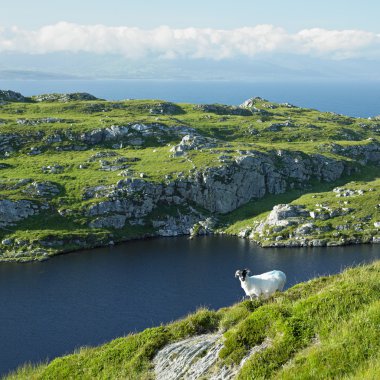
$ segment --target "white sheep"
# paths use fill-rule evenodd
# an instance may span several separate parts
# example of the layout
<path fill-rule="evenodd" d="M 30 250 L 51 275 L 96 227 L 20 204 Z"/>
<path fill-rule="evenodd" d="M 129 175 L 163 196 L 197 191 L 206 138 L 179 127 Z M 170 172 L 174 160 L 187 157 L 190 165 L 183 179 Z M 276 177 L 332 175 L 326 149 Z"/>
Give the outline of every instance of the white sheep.
<path fill-rule="evenodd" d="M 252 276 L 247 276 L 250 271 L 248 268 L 243 270 L 237 270 L 234 276 L 239 278 L 241 285 L 247 296 L 249 296 L 252 301 L 254 296 L 257 297 L 263 296 L 264 298 L 268 298 L 278 290 L 282 291 L 286 281 L 286 275 L 281 271 L 275 270 L 258 275 Z"/>

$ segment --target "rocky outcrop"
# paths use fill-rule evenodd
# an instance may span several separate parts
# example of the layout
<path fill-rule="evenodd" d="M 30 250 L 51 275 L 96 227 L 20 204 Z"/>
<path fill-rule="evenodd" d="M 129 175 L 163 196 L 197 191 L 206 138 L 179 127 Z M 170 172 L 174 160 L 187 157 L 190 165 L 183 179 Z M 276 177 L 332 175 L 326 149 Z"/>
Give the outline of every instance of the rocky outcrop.
<path fill-rule="evenodd" d="M 323 181 L 333 181 L 350 172 L 351 167 L 348 163 L 319 155 L 308 155 L 285 151 L 273 152 L 269 154 L 251 151 L 243 151 L 240 155 L 218 167 L 210 167 L 202 171 L 194 171 L 187 177 L 183 176 L 165 183 L 154 183 L 144 179 L 136 178 L 129 178 L 119 181 L 116 185 L 100 186 L 86 189 L 83 195 L 84 199 L 91 199 L 102 198 L 102 201 L 92 204 L 86 208 L 85 213 L 91 219 L 90 226 L 97 227 L 102 225 L 121 228 L 125 221 L 115 220 L 105 218 L 111 215 L 121 215 L 132 220 L 146 217 L 163 205 L 173 206 L 193 204 L 206 210 L 210 213 L 226 213 L 234 210 L 252 199 L 260 198 L 267 194 L 280 194 L 291 188 L 297 187 L 301 188 L 312 179 L 317 179 Z M 169 236 L 192 233 L 194 226 L 206 216 L 190 212 L 186 215 L 180 214 L 159 219 L 154 222 L 154 226 L 160 235 Z M 278 228 L 285 223 L 290 223 L 290 213 L 294 213 L 301 217 L 311 217 L 309 213 L 295 206 L 281 205 L 272 211 L 265 225 Z M 97 155 L 102 156 L 101 151 Z"/>
<path fill-rule="evenodd" d="M 238 365 L 225 366 L 220 364 L 219 359 L 219 354 L 223 346 L 223 335 L 220 333 L 215 333 L 196 336 L 177 342 L 170 344 L 166 346 L 158 352 L 153 361 L 154 365 L 154 372 L 156 380 L 175 380 L 184 379 L 188 380 L 205 379 L 215 380 L 219 379 L 230 380 L 235 378 L 241 368 L 249 357 L 260 351 L 267 349 L 270 345 L 270 340 L 266 339 L 263 343 L 251 349 Z"/>
<path fill-rule="evenodd" d="M 170 152 L 173 152 L 173 156 L 179 156 L 184 155 L 188 151 L 192 150 L 209 149 L 216 146 L 217 144 L 215 140 L 198 135 L 185 135 L 179 144 L 174 146 L 170 150 Z"/>
<path fill-rule="evenodd" d="M 348 163 L 319 155 L 306 155 L 295 152 L 283 151 L 273 152 L 269 154 L 253 151 L 246 151 L 237 156 L 233 162 L 219 167 L 208 168 L 201 172 L 197 171 L 187 178 L 180 178 L 177 182 L 176 187 L 179 194 L 184 198 L 190 200 L 211 212 L 227 213 L 255 198 L 260 198 L 267 194 L 279 194 L 285 192 L 288 188 L 302 187 L 312 179 L 329 182 L 338 179 L 345 173 L 349 173 L 352 169 Z"/>
<path fill-rule="evenodd" d="M 32 99 L 38 102 L 61 102 L 82 101 L 87 101 L 102 100 L 90 94 L 86 93 L 64 93 L 60 94 L 58 93 L 54 93 L 52 94 L 43 94 L 32 97 L 34 98 Z"/>
<path fill-rule="evenodd" d="M 98 128 L 82 133 L 75 132 L 69 129 L 51 132 L 40 130 L 15 133 L 0 133 L 0 155 L 18 150 L 31 144 L 38 144 L 42 141 L 46 144 L 58 144 L 54 150 L 72 150 L 77 151 L 89 149 L 96 145 L 104 145 L 119 149 L 125 145 L 140 146 L 149 141 L 150 144 L 159 145 L 166 141 L 172 141 L 189 134 L 194 135 L 196 131 L 192 128 L 183 125 L 169 126 L 157 123 L 148 124 L 138 123 L 133 123 L 125 125 L 112 125 L 108 127 Z M 29 119 L 28 123 L 35 123 L 35 121 Z M 33 148 L 42 151 L 37 146 Z M 67 144 L 72 142 L 72 145 Z M 49 149 L 49 146 L 44 147 Z"/>
<path fill-rule="evenodd" d="M 49 181 L 45 181 L 41 182 L 36 181 L 27 186 L 23 191 L 23 192 L 29 195 L 38 197 L 47 198 L 51 198 L 59 194 L 60 192 L 59 188 L 58 187 L 55 183 Z"/>
<path fill-rule="evenodd" d="M 32 119 L 17 119 L 16 123 L 19 125 L 26 126 L 35 126 L 41 124 L 49 124 L 62 123 L 66 123 L 71 122 L 70 120 L 60 119 L 59 118 L 47 117 L 48 118 Z"/>
<path fill-rule="evenodd" d="M 127 217 L 124 215 L 109 215 L 111 216 L 101 217 L 97 218 L 89 223 L 89 226 L 93 228 L 109 228 L 120 229 L 124 227 L 126 220 Z"/>
<path fill-rule="evenodd" d="M 122 126 L 118 125 L 113 125 L 109 127 L 96 129 L 89 132 L 84 133 L 79 136 L 79 140 L 87 144 L 93 145 L 102 143 L 103 142 L 107 142 L 114 141 L 123 142 L 130 145 L 141 145 L 145 139 L 153 137 L 161 139 L 166 139 L 182 137 L 184 134 L 194 133 L 194 129 L 184 126 L 179 126 L 169 127 L 162 124 L 155 123 L 151 124 L 139 124 L 130 124 Z M 142 141 L 140 144 L 134 144 L 130 142 L 138 138 Z"/>
<path fill-rule="evenodd" d="M 274 206 L 267 218 L 255 228 L 255 232 L 262 233 L 265 228 L 271 228 L 277 232 L 291 225 L 300 224 L 300 221 L 309 216 L 309 212 L 302 207 L 302 206 L 286 204 L 281 204 Z"/>
<path fill-rule="evenodd" d="M 20 93 L 9 90 L 0 90 L 0 102 L 26 102 L 28 99 L 21 94 Z"/>
<path fill-rule="evenodd" d="M 182 114 L 184 113 L 183 109 L 179 106 L 173 103 L 169 102 L 163 102 L 156 104 L 149 108 L 149 113 L 155 115 L 175 115 Z"/>
<path fill-rule="evenodd" d="M 146 216 L 154 209 L 164 193 L 164 188 L 162 184 L 155 184 L 139 179 L 129 179 L 119 181 L 115 186 L 105 187 L 100 187 L 97 189 L 93 189 L 92 193 L 94 197 L 105 197 L 109 199 L 92 205 L 86 211 L 86 215 L 90 217 L 97 216 L 101 216 L 109 214 L 121 214 L 129 218 L 140 218 Z"/>
<path fill-rule="evenodd" d="M 270 213 L 264 219 L 254 221 L 252 225 L 240 231 L 239 236 L 243 238 L 248 238 L 265 247 L 293 247 L 326 246 L 352 244 L 367 242 L 372 238 L 376 231 L 371 231 L 371 227 L 370 223 L 372 216 L 365 217 L 358 220 L 349 219 L 344 222 L 346 224 L 339 224 L 334 227 L 331 223 L 321 223 L 316 221 L 324 221 L 347 215 L 354 211 L 354 208 L 330 206 L 318 203 L 313 206 L 291 205 L 293 204 L 281 204 L 274 206 Z M 361 238 L 358 233 L 365 232 Z M 313 210 L 309 211 L 312 206 Z"/>
<path fill-rule="evenodd" d="M 37 204 L 33 202 L 26 200 L 13 201 L 9 200 L 0 200 L 0 227 L 4 227 L 11 226 L 15 225 L 15 223 L 34 215 L 37 215 L 40 211 L 41 207 Z M 46 208 L 46 206 L 42 206 L 42 208 Z"/>
<path fill-rule="evenodd" d="M 215 104 L 202 104 L 194 107 L 195 110 L 197 110 L 209 113 L 214 113 L 218 115 L 230 115 L 247 116 L 251 116 L 252 114 L 253 113 L 249 110 L 244 108 Z"/>
<path fill-rule="evenodd" d="M 239 107 L 242 108 L 249 108 L 253 107 L 259 102 L 266 102 L 268 101 L 260 97 L 253 97 L 244 101 Z"/>
<path fill-rule="evenodd" d="M 323 152 L 327 151 L 336 154 L 354 159 L 359 161 L 363 163 L 372 162 L 380 162 L 380 143 L 369 140 L 369 143 L 362 145 L 353 145 L 343 146 L 337 143 L 325 144 L 319 146 L 319 150 Z"/>

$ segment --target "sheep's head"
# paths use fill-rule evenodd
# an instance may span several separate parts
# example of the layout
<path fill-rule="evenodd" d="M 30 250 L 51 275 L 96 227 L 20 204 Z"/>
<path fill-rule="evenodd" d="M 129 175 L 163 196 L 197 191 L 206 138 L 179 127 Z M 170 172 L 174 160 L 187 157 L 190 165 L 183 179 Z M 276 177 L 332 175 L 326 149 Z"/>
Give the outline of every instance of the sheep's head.
<path fill-rule="evenodd" d="M 235 278 L 239 278 L 240 281 L 245 281 L 246 277 L 250 272 L 250 270 L 248 269 L 244 269 L 242 270 L 237 270 L 235 273 Z"/>

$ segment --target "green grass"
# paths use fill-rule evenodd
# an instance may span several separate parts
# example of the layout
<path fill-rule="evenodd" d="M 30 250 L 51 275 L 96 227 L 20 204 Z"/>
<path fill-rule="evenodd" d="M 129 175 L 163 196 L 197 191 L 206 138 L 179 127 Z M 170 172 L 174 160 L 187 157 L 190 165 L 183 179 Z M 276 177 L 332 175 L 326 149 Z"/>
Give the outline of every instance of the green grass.
<path fill-rule="evenodd" d="M 217 311 L 202 309 L 179 321 L 120 338 L 98 347 L 80 349 L 74 353 L 39 365 L 27 365 L 10 374 L 6 379 L 131 379 L 153 379 L 152 360 L 159 349 L 172 342 L 192 336 L 220 330 L 224 331 L 225 342 L 216 366 L 240 362 L 251 348 L 269 338 L 269 347 L 252 355 L 245 363 L 238 375 L 238 379 L 378 379 L 380 364 L 380 300 L 380 261 L 372 264 L 349 269 L 338 275 L 318 278 L 295 286 L 282 293 L 278 293 L 269 300 L 246 301 Z"/>
<path fill-rule="evenodd" d="M 160 105 L 162 100 L 129 100 L 114 102 L 101 101 L 35 102 L 31 99 L 28 103 L 11 103 L 0 106 L 0 198 L 13 200 L 28 199 L 38 203 L 48 202 L 51 207 L 50 213 L 29 218 L 13 227 L 0 230 L 0 238 L 29 239 L 36 242 L 44 236 L 56 234 L 57 238 L 79 235 L 99 236 L 99 244 L 110 234 L 115 234 L 117 242 L 133 237 L 142 237 L 153 232 L 148 223 L 146 228 L 129 227 L 120 231 L 94 231 L 88 227 L 88 220 L 80 216 L 80 212 L 101 199 L 82 199 L 87 187 L 116 184 L 121 178 L 119 170 L 111 172 L 100 170 L 99 160 L 89 161 L 93 155 L 100 152 L 116 153 L 116 157 L 104 158 L 112 162 L 115 158 L 136 159 L 128 163 L 131 177 L 139 178 L 142 173 L 148 182 L 164 183 L 181 175 L 186 177 L 195 172 L 222 165 L 218 158 L 222 155 L 234 157 L 239 155 L 238 151 L 251 150 L 267 153 L 282 150 L 302 155 L 319 154 L 358 165 L 353 159 L 334 153 L 333 144 L 338 143 L 343 147 L 369 144 L 368 138 L 378 141 L 380 131 L 375 120 L 360 119 L 302 108 L 290 108 L 263 100 L 256 100 L 255 108 L 266 111 L 265 116 L 255 112 L 247 116 L 232 115 L 230 107 L 226 107 L 223 115 L 203 111 L 191 104 L 183 103 L 176 105 L 177 112 L 173 115 L 151 114 L 150 109 Z M 227 233 L 235 234 L 269 212 L 276 203 L 303 202 L 309 207 L 313 206 L 310 197 L 316 193 L 326 193 L 321 198 L 332 198 L 328 194 L 334 184 L 316 184 L 310 183 L 308 187 L 289 191 L 284 194 L 266 196 L 262 199 L 252 201 L 227 215 L 215 215 L 220 222 L 220 227 Z M 90 144 L 84 144 L 81 137 L 85 133 L 117 125 L 129 125 L 134 123 L 157 124 L 169 129 L 160 136 L 145 137 L 136 132 L 133 137 L 142 137 L 142 146 L 129 145 L 129 137 L 123 138 L 123 148 L 113 146 L 115 141 Z M 179 126 L 185 126 L 206 137 L 217 139 L 216 147 L 190 151 L 186 156 L 173 157 L 169 149 L 180 141 L 182 136 L 171 134 L 172 129 Z M 35 181 L 51 181 L 59 187 L 60 193 L 47 201 L 24 194 L 25 187 L 16 187 L 18 180 L 29 178 Z M 42 167 L 59 163 L 65 170 L 60 174 L 43 173 Z M 24 119 L 34 123 L 47 118 L 56 118 L 62 121 L 55 123 L 40 122 L 34 125 L 20 124 L 17 120 Z M 343 178 L 336 183 L 343 185 L 354 180 L 360 180 L 362 174 L 357 173 L 349 178 Z M 4 254 L 6 247 L 0 247 L 0 260 L 10 260 L 15 251 Z M 14 137 L 8 148 L 2 148 L 1 140 L 8 135 Z M 58 210 L 73 210 L 71 215 L 63 218 L 58 215 Z M 63 141 L 50 143 L 49 139 L 59 134 Z M 31 148 L 41 149 L 42 154 L 30 156 Z M 272 124 L 283 124 L 291 120 L 290 126 L 283 125 L 274 130 Z M 58 253 L 60 248 L 50 250 L 49 254 Z M 73 145 L 85 150 L 74 151 Z M 367 173 L 369 168 L 362 168 L 361 173 Z M 85 165 L 86 169 L 80 169 L 79 165 Z"/>

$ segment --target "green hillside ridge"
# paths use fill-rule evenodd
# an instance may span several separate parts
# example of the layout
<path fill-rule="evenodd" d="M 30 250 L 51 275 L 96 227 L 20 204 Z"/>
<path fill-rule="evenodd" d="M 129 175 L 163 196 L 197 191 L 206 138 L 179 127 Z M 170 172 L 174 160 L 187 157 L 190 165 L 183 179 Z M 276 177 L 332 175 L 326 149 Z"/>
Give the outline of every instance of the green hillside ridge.
<path fill-rule="evenodd" d="M 380 122 L 377 118 L 362 119 L 272 102 L 259 98 L 250 99 L 241 106 L 178 104 L 157 100 L 104 101 L 87 94 L 51 94 L 26 97 L 11 91 L 0 91 L 0 261 L 19 261 L 42 260 L 59 253 L 151 236 L 173 236 L 187 234 L 230 233 L 252 239 L 265 246 L 329 245 L 380 242 L 379 205 Z M 303 214 L 288 221 L 258 227 L 275 205 L 284 204 L 302 205 Z M 349 191 L 338 197 L 337 186 Z M 318 213 L 317 217 L 306 216 L 305 211 Z"/>
<path fill-rule="evenodd" d="M 25 365 L 5 379 L 108 379 L 154 379 L 153 359 L 162 348 L 173 342 L 179 342 L 190 337 L 210 333 L 223 333 L 223 346 L 212 368 L 205 374 L 205 378 L 223 368 L 233 368 L 255 347 L 265 344 L 262 349 L 250 355 L 238 372 L 237 379 L 377 379 L 380 375 L 380 300 L 380 262 L 348 269 L 338 275 L 317 278 L 294 286 L 282 293 L 277 293 L 268 300 L 245 301 L 216 311 L 203 309 L 178 321 L 119 338 L 98 347 L 84 347 L 71 354 L 40 365 Z M 207 355 L 207 351 L 193 359 L 192 365 Z"/>

